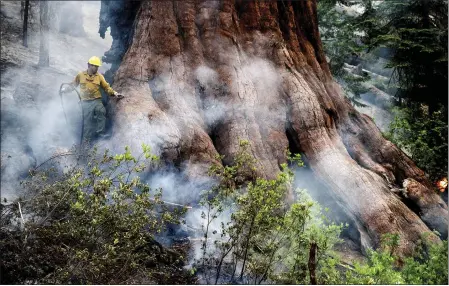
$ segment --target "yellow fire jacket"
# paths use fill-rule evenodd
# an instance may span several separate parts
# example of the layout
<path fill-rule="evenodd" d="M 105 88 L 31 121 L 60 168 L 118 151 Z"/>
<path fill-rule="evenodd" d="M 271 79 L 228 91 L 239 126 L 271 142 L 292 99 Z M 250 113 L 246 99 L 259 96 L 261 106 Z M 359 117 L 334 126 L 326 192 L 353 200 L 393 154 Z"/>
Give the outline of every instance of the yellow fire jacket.
<path fill-rule="evenodd" d="M 97 73 L 91 76 L 85 71 L 77 74 L 77 75 L 72 83 L 74 87 L 80 86 L 80 95 L 82 100 L 92 100 L 96 99 L 101 98 L 100 86 L 110 95 L 113 96 L 115 92 L 106 81 L 103 75 L 97 72 Z"/>

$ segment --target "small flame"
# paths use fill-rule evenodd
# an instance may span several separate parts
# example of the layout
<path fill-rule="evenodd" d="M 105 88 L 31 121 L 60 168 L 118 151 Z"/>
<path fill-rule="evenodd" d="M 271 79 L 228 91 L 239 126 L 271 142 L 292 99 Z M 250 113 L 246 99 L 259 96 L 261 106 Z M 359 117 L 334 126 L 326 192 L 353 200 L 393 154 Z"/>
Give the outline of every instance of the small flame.
<path fill-rule="evenodd" d="M 443 192 L 444 192 L 448 185 L 448 179 L 446 178 L 441 179 L 440 181 L 438 181 L 437 185 L 440 191 Z"/>

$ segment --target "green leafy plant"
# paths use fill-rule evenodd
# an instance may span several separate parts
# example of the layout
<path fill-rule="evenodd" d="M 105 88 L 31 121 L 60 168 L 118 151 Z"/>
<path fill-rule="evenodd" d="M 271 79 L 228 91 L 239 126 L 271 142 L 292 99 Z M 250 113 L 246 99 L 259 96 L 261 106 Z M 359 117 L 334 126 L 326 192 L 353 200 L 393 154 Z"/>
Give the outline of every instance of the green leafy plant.
<path fill-rule="evenodd" d="M 389 127 L 389 131 L 384 135 L 389 139 L 410 155 L 414 162 L 427 173 L 433 182 L 447 176 L 448 130 L 448 124 L 444 113 L 444 108 L 431 114 L 421 108 L 417 110 L 412 110 L 409 108 L 394 108 L 395 116 Z"/>
<path fill-rule="evenodd" d="M 419 281 L 432 284 L 447 281 L 447 275 L 438 276 L 434 273 L 447 271 L 447 246 L 444 242 L 440 244 L 430 244 L 426 239 L 411 257 L 401 257 L 396 253 L 399 237 L 395 234 L 386 234 L 381 241 L 381 247 L 376 250 L 368 249 L 367 262 L 359 262 L 349 265 L 340 259 L 339 253 L 335 251 L 335 245 L 341 242 L 340 235 L 343 225 L 337 225 L 329 221 L 319 205 L 311 199 L 305 190 L 296 190 L 296 201 L 286 201 L 286 196 L 291 188 L 293 173 L 286 165 L 281 165 L 281 171 L 276 179 L 269 180 L 256 177 L 257 171 L 256 162 L 249 152 L 250 144 L 246 141 L 242 141 L 234 163 L 228 166 L 217 165 L 211 166 L 211 175 L 217 179 L 217 185 L 203 194 L 202 203 L 204 207 L 203 217 L 208 226 L 203 228 L 204 236 L 202 247 L 202 258 L 196 263 L 207 283 L 246 283 L 253 284 L 270 283 L 295 284 L 401 284 Z M 289 160 L 303 166 L 299 155 L 287 152 Z M 222 220 L 219 227 L 213 227 L 213 221 Z M 418 276 L 421 272 L 427 270 L 429 275 Z M 232 213 L 228 219 L 221 218 L 228 213 Z"/>
<path fill-rule="evenodd" d="M 309 250 L 311 244 L 318 246 L 318 253 L 316 258 L 320 269 L 323 255 L 328 252 L 333 244 L 338 238 L 340 227 L 333 225 L 327 226 L 316 223 L 311 225 L 313 218 L 311 209 L 314 204 L 304 192 L 298 192 L 297 196 L 301 198 L 298 202 L 290 202 L 286 199 L 291 191 L 293 179 L 293 173 L 285 163 L 281 165 L 281 171 L 275 179 L 265 179 L 256 177 L 257 171 L 256 162 L 249 152 L 250 144 L 246 141 L 241 141 L 239 150 L 232 165 L 224 166 L 218 164 L 211 167 L 211 175 L 217 179 L 217 185 L 211 190 L 203 194 L 202 204 L 205 208 L 202 217 L 206 222 L 202 247 L 202 257 L 198 263 L 202 268 L 207 283 L 213 282 L 217 283 L 230 282 L 237 280 L 249 283 L 259 284 L 265 281 L 275 281 L 289 275 L 277 273 L 280 266 L 286 272 L 292 271 L 289 276 L 293 277 L 301 269 L 303 275 L 307 275 L 308 255 L 302 255 Z M 220 218 L 225 213 L 231 213 L 228 222 L 222 222 L 219 229 L 210 229 L 212 221 Z M 299 166 L 304 166 L 299 154 L 292 155 L 288 151 L 289 160 Z M 210 233 L 220 235 L 215 237 L 212 245 L 207 243 Z M 302 267 L 297 266 L 301 263 L 306 263 L 305 271 Z M 300 281 L 291 279 L 292 283 Z M 292 260 L 285 258 L 292 256 Z"/>
<path fill-rule="evenodd" d="M 420 284 L 424 285 L 429 284 L 437 284 L 444 285 L 448 283 L 448 245 L 447 241 L 443 241 L 441 244 L 432 242 L 423 237 L 413 256 L 405 258 L 404 265 L 401 272 L 407 284 Z"/>
<path fill-rule="evenodd" d="M 393 77 L 399 88 L 396 96 L 400 102 L 408 106 L 416 103 L 428 105 L 431 114 L 438 109 L 441 104 L 447 109 L 447 45 L 448 41 L 447 34 L 447 16 L 448 11 L 447 0 L 412 0 L 408 1 L 384 1 L 373 11 L 375 25 L 366 28 L 366 32 L 371 36 L 366 40 L 371 48 L 386 47 L 393 53 L 386 67 L 393 69 Z"/>
<path fill-rule="evenodd" d="M 360 95 L 368 91 L 364 83 L 371 79 L 365 74 L 355 75 L 348 71 L 344 67 L 345 63 L 353 56 L 364 57 L 366 53 L 367 46 L 357 40 L 364 31 L 360 26 L 358 17 L 350 15 L 344 11 L 336 10 L 336 3 L 339 1 L 331 0 L 320 0 L 317 7 L 319 27 L 325 53 L 329 60 L 329 66 L 332 74 L 343 87 L 346 97 L 348 97 L 352 104 L 359 107 L 365 107 L 366 105 L 360 102 Z"/>
<path fill-rule="evenodd" d="M 130 149 L 126 146 L 124 154 L 110 155 L 107 150 L 99 157 L 94 150 L 89 156 L 88 163 L 71 169 L 65 173 L 61 173 L 56 170 L 37 172 L 24 184 L 25 197 L 8 206 L 2 204 L 2 224 L 0 248 L 2 253 L 2 282 L 11 283 L 92 284 L 122 283 L 131 282 L 140 277 L 144 279 L 157 279 L 151 276 L 157 267 L 147 267 L 180 263 L 180 255 L 165 249 L 154 239 L 154 235 L 163 230 L 167 223 L 179 223 L 180 216 L 185 210 L 169 210 L 161 199 L 162 190 L 151 190 L 149 186 L 141 181 L 138 175 L 148 166 L 159 159 L 151 154 L 150 146 L 142 145 L 143 152 L 137 158 L 132 155 Z M 14 222 L 22 217 L 23 227 Z M 21 205 L 20 214 L 16 211 L 15 205 Z"/>
<path fill-rule="evenodd" d="M 385 235 L 381 241 L 381 247 L 375 251 L 369 249 L 366 262 L 358 262 L 353 265 L 343 263 L 335 249 L 335 245 L 341 242 L 340 235 L 343 225 L 337 225 L 329 221 L 318 204 L 312 200 L 305 190 L 296 190 L 294 199 L 285 199 L 291 195 L 293 175 L 287 164 L 282 164 L 278 176 L 272 180 L 257 177 L 257 162 L 251 155 L 249 141 L 241 141 L 239 150 L 232 164 L 227 166 L 216 164 L 210 167 L 210 175 L 217 180 L 216 186 L 203 193 L 201 199 L 203 226 L 202 256 L 189 271 L 182 270 L 183 258 L 179 253 L 164 247 L 155 240 L 155 235 L 163 231 L 167 223 L 177 224 L 186 210 L 170 208 L 163 202 L 161 190 L 152 190 L 138 176 L 158 160 L 144 144 L 142 153 L 136 159 L 127 147 L 124 154 L 112 155 L 107 151 L 100 155 L 94 151 L 81 166 L 62 170 L 36 171 L 24 185 L 24 197 L 11 203 L 3 202 L 1 206 L 0 250 L 2 254 L 1 269 L 3 283 L 101 284 L 172 283 L 190 284 L 197 275 L 205 276 L 206 282 L 219 283 L 233 282 L 257 284 L 265 283 L 308 284 L 447 284 L 447 242 L 430 241 L 424 235 L 411 257 L 400 257 L 397 252 L 399 237 L 395 234 Z M 302 166 L 301 155 L 287 152 L 290 162 Z"/>
<path fill-rule="evenodd" d="M 440 243 L 433 242 L 427 239 L 427 235 L 424 235 L 418 245 L 413 255 L 403 258 L 396 255 L 395 250 L 399 239 L 398 235 L 392 234 L 383 236 L 381 249 L 376 251 L 372 250 L 368 250 L 368 261 L 365 263 L 355 263 L 354 268 L 346 272 L 344 278 L 345 284 L 420 284 L 424 285 L 431 284 L 447 284 L 448 280 L 448 275 L 447 240 Z"/>

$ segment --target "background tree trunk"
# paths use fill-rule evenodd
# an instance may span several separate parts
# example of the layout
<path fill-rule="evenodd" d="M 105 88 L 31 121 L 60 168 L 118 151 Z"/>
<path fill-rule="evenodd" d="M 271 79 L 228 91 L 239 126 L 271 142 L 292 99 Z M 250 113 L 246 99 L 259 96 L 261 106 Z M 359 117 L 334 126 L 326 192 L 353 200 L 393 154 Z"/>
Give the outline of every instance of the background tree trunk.
<path fill-rule="evenodd" d="M 48 1 L 40 1 L 40 42 L 39 57 L 39 61 L 38 65 L 42 67 L 48 67 L 49 65 L 49 5 Z"/>
<path fill-rule="evenodd" d="M 218 153 L 226 155 L 223 163 L 228 163 L 237 151 L 241 139 L 251 141 L 251 153 L 260 163 L 258 170 L 261 176 L 272 178 L 278 173 L 280 163 L 286 162 L 285 149 L 298 150 L 304 154 L 314 173 L 328 188 L 329 199 L 334 200 L 352 220 L 358 232 L 358 243 L 363 247 L 377 247 L 381 234 L 398 233 L 401 239 L 399 249 L 402 253 L 410 251 L 422 233 L 435 229 L 447 236 L 447 206 L 437 194 L 423 172 L 398 148 L 383 137 L 371 118 L 356 111 L 331 76 L 322 48 L 318 27 L 315 1 L 269 1 L 257 2 L 224 0 L 220 1 L 148 1 L 142 2 L 136 13 L 118 9 L 107 16 L 120 28 L 120 18 L 135 17 L 133 38 L 115 75 L 114 88 L 128 96 L 115 106 L 114 144 L 122 147 L 125 143 L 138 149 L 142 142 L 151 144 L 163 158 L 184 168 L 188 177 L 195 178 L 205 175 L 208 167 Z M 186 200 L 191 191 L 179 192 L 178 200 Z M 393 192 L 394 188 L 403 188 L 403 197 Z"/>
<path fill-rule="evenodd" d="M 22 1 L 23 5 L 23 46 L 28 47 L 28 18 L 29 4 L 29 0 L 24 0 L 26 1 Z"/>

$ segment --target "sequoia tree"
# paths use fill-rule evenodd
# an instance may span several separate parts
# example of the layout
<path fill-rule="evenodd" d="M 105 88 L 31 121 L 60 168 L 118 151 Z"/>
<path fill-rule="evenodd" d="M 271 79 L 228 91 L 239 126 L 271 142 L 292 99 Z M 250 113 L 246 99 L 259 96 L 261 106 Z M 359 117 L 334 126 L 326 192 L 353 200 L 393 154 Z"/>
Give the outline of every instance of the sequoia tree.
<path fill-rule="evenodd" d="M 112 140 L 113 144 L 136 146 L 145 143 L 155 146 L 165 160 L 181 167 L 190 179 L 195 179 L 206 173 L 208 165 L 216 159 L 216 154 L 224 154 L 223 164 L 229 163 L 238 149 L 239 140 L 249 140 L 252 154 L 259 163 L 258 170 L 260 176 L 272 178 L 279 172 L 279 165 L 287 160 L 285 152 L 287 148 L 303 153 L 315 175 L 328 187 L 329 200 L 335 200 L 350 218 L 358 233 L 357 238 L 362 247 L 376 247 L 381 234 L 397 233 L 401 236 L 400 249 L 403 254 L 411 250 L 422 233 L 435 229 L 447 237 L 447 204 L 434 192 L 432 184 L 421 170 L 397 147 L 385 139 L 371 118 L 356 111 L 331 76 L 319 35 L 315 0 L 293 1 L 264 1 L 258 2 L 223 0 L 219 1 L 193 1 L 144 1 L 132 9 L 126 9 L 127 2 L 122 0 L 122 9 L 102 10 L 114 27 L 129 35 L 129 41 L 119 43 L 125 47 L 120 62 L 115 62 L 114 88 L 127 95 L 126 99 L 118 102 L 114 107 L 114 128 Z M 184 196 L 191 190 L 179 190 L 179 198 Z M 440 239 L 434 234 L 435 242 Z"/>

